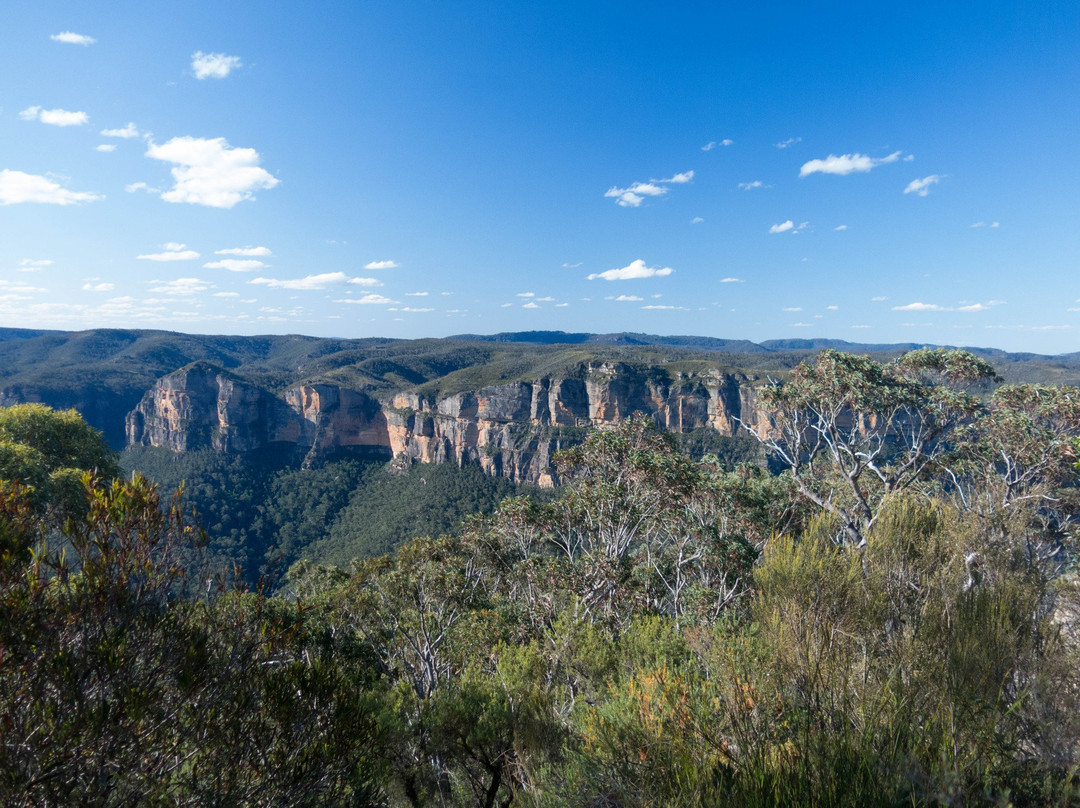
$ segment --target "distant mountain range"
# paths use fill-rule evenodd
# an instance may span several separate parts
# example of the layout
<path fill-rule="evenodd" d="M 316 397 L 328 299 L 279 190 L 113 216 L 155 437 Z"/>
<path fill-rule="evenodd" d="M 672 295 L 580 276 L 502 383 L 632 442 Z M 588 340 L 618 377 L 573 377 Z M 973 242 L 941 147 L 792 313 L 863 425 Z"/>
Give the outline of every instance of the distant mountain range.
<path fill-rule="evenodd" d="M 403 392 L 434 400 L 495 385 L 581 377 L 586 368 L 608 363 L 659 378 L 682 378 L 709 372 L 746 374 L 748 378 L 782 374 L 824 347 L 877 355 L 885 359 L 922 345 L 916 343 L 874 344 L 825 339 L 786 339 L 761 342 L 694 336 L 664 336 L 636 333 L 597 334 L 536 331 L 407 340 L 383 338 L 339 339 L 292 335 L 233 336 L 184 334 L 164 331 L 124 329 L 98 329 L 76 332 L 0 328 L 0 406 L 36 400 L 58 407 L 76 407 L 115 446 L 124 445 L 124 417 L 161 378 L 197 362 L 226 371 L 240 382 L 279 398 L 298 385 L 327 384 L 383 400 Z M 1080 353 L 1054 356 L 1009 353 L 995 349 L 971 348 L 995 364 L 1000 374 L 1009 382 L 1080 383 Z"/>

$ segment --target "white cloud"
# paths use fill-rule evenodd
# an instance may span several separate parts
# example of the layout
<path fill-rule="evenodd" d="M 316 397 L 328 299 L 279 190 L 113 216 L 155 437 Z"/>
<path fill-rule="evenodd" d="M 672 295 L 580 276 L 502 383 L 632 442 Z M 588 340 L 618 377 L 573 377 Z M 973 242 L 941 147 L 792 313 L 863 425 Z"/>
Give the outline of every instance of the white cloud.
<path fill-rule="evenodd" d="M 397 310 L 404 312 L 422 313 L 431 312 L 436 309 L 429 307 L 407 307 L 402 307 Z"/>
<path fill-rule="evenodd" d="M 625 189 L 614 187 L 605 192 L 605 197 L 614 197 L 618 205 L 625 207 L 639 207 L 647 196 L 658 196 L 668 193 L 668 188 L 649 183 L 642 183 L 638 182 Z"/>
<path fill-rule="evenodd" d="M 686 307 L 670 305 L 654 304 L 651 304 L 639 307 L 644 310 L 668 310 L 689 311 Z"/>
<path fill-rule="evenodd" d="M 567 307 L 571 304 L 564 302 L 562 303 L 557 303 L 555 307 L 558 308 Z"/>
<path fill-rule="evenodd" d="M 893 311 L 940 311 L 944 309 L 936 304 L 929 304 L 921 302 L 914 302 L 909 304 L 891 307 Z"/>
<path fill-rule="evenodd" d="M 351 282 L 344 272 L 333 272 L 311 275 L 297 279 L 287 279 L 283 280 L 260 277 L 250 280 L 249 284 L 264 285 L 270 288 L 278 288 L 296 290 L 319 290 L 336 285 Z"/>
<path fill-rule="evenodd" d="M 886 296 L 876 296 L 871 298 L 872 303 L 873 302 L 880 302 L 887 301 L 889 298 Z"/>
<path fill-rule="evenodd" d="M 396 268 L 400 265 L 392 260 L 383 260 L 381 261 L 372 261 L 365 265 L 363 269 L 372 270 L 389 269 Z"/>
<path fill-rule="evenodd" d="M 405 296 L 424 297 L 429 296 L 429 292 L 423 291 L 424 292 L 419 292 L 405 293 Z"/>
<path fill-rule="evenodd" d="M 780 310 L 787 312 L 797 312 L 802 311 L 802 307 L 785 307 Z"/>
<path fill-rule="evenodd" d="M 21 260 L 19 263 L 18 271 L 23 272 L 35 272 L 40 271 L 54 264 L 54 261 L 50 259 L 31 259 L 27 258 Z"/>
<path fill-rule="evenodd" d="M 669 184 L 682 184 L 689 183 L 694 178 L 694 171 L 690 169 L 689 171 L 678 173 L 669 178 L 663 179 L 651 180 L 651 182 Z"/>
<path fill-rule="evenodd" d="M 162 199 L 169 202 L 197 204 L 221 208 L 231 208 L 241 201 L 253 198 L 253 190 L 274 188 L 280 181 L 259 166 L 260 156 L 253 148 L 231 148 L 225 138 L 204 139 L 184 136 L 174 138 L 161 145 L 151 144 L 145 156 L 176 164 L 170 171 L 176 183 L 172 189 L 161 194 Z"/>
<path fill-rule="evenodd" d="M 773 225 L 770 227 L 768 233 L 773 234 L 782 233 L 793 229 L 795 226 L 792 220 L 786 220 L 785 222 Z"/>
<path fill-rule="evenodd" d="M 66 189 L 44 176 L 28 174 L 20 171 L 4 169 L 0 171 L 0 205 L 8 205 L 28 202 L 44 204 L 71 205 L 103 199 L 103 195 L 87 192 L 77 192 Z"/>
<path fill-rule="evenodd" d="M 774 144 L 776 148 L 781 149 L 785 149 L 802 141 L 802 137 L 794 137 Z"/>
<path fill-rule="evenodd" d="M 166 282 L 153 281 L 162 285 L 151 287 L 150 291 L 172 296 L 190 296 L 207 290 L 213 286 L 210 282 L 194 278 L 182 278 Z"/>
<path fill-rule="evenodd" d="M 614 299 L 619 302 L 642 302 L 643 298 L 637 296 L 631 295 L 620 295 Z"/>
<path fill-rule="evenodd" d="M 509 303 L 504 303 L 500 305 L 500 308 L 505 308 L 513 306 L 515 304 L 507 302 Z"/>
<path fill-rule="evenodd" d="M 929 194 L 931 186 L 938 183 L 941 179 L 941 175 L 929 175 L 929 176 L 911 181 L 905 188 L 903 192 L 905 194 L 914 193 L 921 197 L 925 197 Z"/>
<path fill-rule="evenodd" d="M 39 106 L 33 106 L 19 112 L 19 118 L 25 120 L 36 120 L 51 125 L 62 127 L 83 125 L 89 121 L 88 115 L 82 111 L 71 111 L 59 109 L 46 110 Z"/>
<path fill-rule="evenodd" d="M 0 291 L 7 293 L 27 294 L 44 293 L 48 291 L 48 289 L 32 286 L 20 281 L 10 281 L 0 279 Z"/>
<path fill-rule="evenodd" d="M 222 269 L 233 272 L 245 272 L 252 271 L 263 268 L 268 265 L 258 259 L 237 259 L 229 258 L 206 263 L 202 266 L 205 268 L 214 269 Z"/>
<path fill-rule="evenodd" d="M 517 293 L 517 297 L 527 298 L 531 298 L 536 296 L 534 292 L 524 292 L 522 293 Z"/>
<path fill-rule="evenodd" d="M 375 278 L 359 277 L 353 277 L 346 282 L 353 285 L 372 287 L 383 286 L 382 282 Z"/>
<path fill-rule="evenodd" d="M 838 310 L 839 307 L 835 305 L 830 305 L 825 308 L 828 310 L 833 311 Z"/>
<path fill-rule="evenodd" d="M 87 282 L 82 287 L 82 291 L 103 292 L 113 291 L 115 288 L 115 284 L 107 282 L 93 283 Z"/>
<path fill-rule="evenodd" d="M 583 262 L 579 261 L 579 262 L 571 264 L 572 263 L 563 263 L 562 266 L 564 268 L 576 268 L 582 266 Z"/>
<path fill-rule="evenodd" d="M 814 324 L 801 322 L 791 323 L 791 327 L 812 327 Z"/>
<path fill-rule="evenodd" d="M 601 273 L 595 273 L 587 276 L 588 280 L 602 279 L 607 281 L 635 279 L 666 276 L 673 273 L 674 269 L 667 267 L 662 268 L 648 267 L 642 259 L 636 259 L 624 268 L 614 268 Z"/>
<path fill-rule="evenodd" d="M 137 259 L 164 262 L 194 260 L 200 258 L 200 253 L 194 250 L 187 249 L 185 244 L 170 242 L 163 245 L 165 251 L 160 253 L 146 254 L 137 255 Z"/>
<path fill-rule="evenodd" d="M 720 283 L 743 283 L 745 280 L 733 277 L 725 277 L 720 280 Z"/>
<path fill-rule="evenodd" d="M 213 297 L 220 298 L 238 298 L 240 293 L 234 292 L 218 292 L 213 294 Z"/>
<path fill-rule="evenodd" d="M 522 308 L 529 309 L 539 309 L 541 308 L 536 302 L 530 301 L 522 305 Z"/>
<path fill-rule="evenodd" d="M 711 141 L 700 148 L 703 151 L 710 151 L 718 145 L 716 141 Z"/>
<path fill-rule="evenodd" d="M 546 296 L 544 297 L 539 297 L 535 298 L 535 302 L 555 302 L 555 298 L 550 296 Z"/>
<path fill-rule="evenodd" d="M 844 224 L 836 226 L 832 229 L 835 231 L 843 231 L 847 229 L 848 229 L 848 225 Z"/>
<path fill-rule="evenodd" d="M 272 255 L 272 251 L 268 248 L 261 246 L 254 247 L 246 246 L 247 247 L 229 248 L 214 251 L 216 255 L 229 255 L 247 257 L 264 257 Z"/>
<path fill-rule="evenodd" d="M 69 31 L 64 31 L 50 36 L 50 40 L 67 44 L 74 44 L 84 46 L 88 46 L 96 42 L 95 38 Z"/>
<path fill-rule="evenodd" d="M 1002 305 L 1004 301 L 996 300 L 991 300 L 984 303 L 972 303 L 962 304 L 954 307 L 950 307 L 920 302 L 915 302 L 905 305 L 891 307 L 895 311 L 905 311 L 976 312 L 987 310 L 995 306 Z"/>
<path fill-rule="evenodd" d="M 698 224 L 704 222 L 704 219 L 701 217 L 695 217 L 691 220 L 690 224 Z"/>
<path fill-rule="evenodd" d="M 750 190 L 758 188 L 764 187 L 763 182 L 759 180 L 755 180 L 750 182 L 738 183 L 738 188 L 745 190 Z"/>
<path fill-rule="evenodd" d="M 336 299 L 331 302 L 335 303 L 354 304 L 366 305 L 368 304 L 377 305 L 392 305 L 399 302 L 381 295 L 372 293 L 359 298 Z"/>
<path fill-rule="evenodd" d="M 897 151 L 882 158 L 874 158 L 857 153 L 838 156 L 830 154 L 827 158 L 810 160 L 801 167 L 799 177 L 805 177 L 814 173 L 830 174 L 843 176 L 853 173 L 865 173 L 880 165 L 896 162 L 901 158 L 901 151 Z"/>
<path fill-rule="evenodd" d="M 653 179 L 648 182 L 635 182 L 627 188 L 612 187 L 605 192 L 605 198 L 615 198 L 618 205 L 624 207 L 639 207 L 646 197 L 663 195 L 669 192 L 668 184 L 683 184 L 691 181 L 695 173 L 691 170 L 676 174 L 666 179 Z"/>
<path fill-rule="evenodd" d="M 205 53 L 198 51 L 192 55 L 191 68 L 196 78 L 202 80 L 210 78 L 221 79 L 227 77 L 233 69 L 241 67 L 242 63 L 239 57 L 227 55 L 223 53 Z"/>
<path fill-rule="evenodd" d="M 94 151 L 105 153 L 109 153 L 114 152 L 116 148 L 116 144 L 100 144 L 94 147 Z"/>
<path fill-rule="evenodd" d="M 157 194 L 161 193 L 159 189 L 153 188 L 144 182 L 134 182 L 136 183 L 126 184 L 124 190 L 128 193 L 134 193 L 138 191 L 143 190 L 149 193 L 153 193 Z"/>
<path fill-rule="evenodd" d="M 129 122 L 125 127 L 116 129 L 109 129 L 101 130 L 100 135 L 108 137 L 114 137 L 126 139 L 136 138 L 140 134 L 133 123 Z"/>

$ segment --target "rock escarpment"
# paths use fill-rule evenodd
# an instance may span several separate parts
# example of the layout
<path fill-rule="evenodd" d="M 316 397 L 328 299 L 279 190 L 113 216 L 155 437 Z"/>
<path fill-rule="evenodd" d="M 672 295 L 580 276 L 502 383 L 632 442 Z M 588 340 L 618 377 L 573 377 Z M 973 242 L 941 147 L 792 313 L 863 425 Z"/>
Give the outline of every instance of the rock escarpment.
<path fill-rule="evenodd" d="M 126 418 L 128 443 L 171 448 L 176 451 L 205 448 L 238 453 L 277 444 L 295 446 L 309 464 L 334 451 L 351 450 L 421 462 L 479 463 L 488 473 L 540 485 L 554 485 L 550 463 L 553 452 L 580 442 L 589 429 L 614 423 L 641 412 L 665 430 L 684 433 L 707 428 L 725 436 L 738 433 L 740 420 L 758 431 L 768 430 L 768 419 L 760 409 L 753 378 L 717 371 L 669 373 L 662 368 L 639 367 L 621 363 L 587 363 L 569 375 L 502 384 L 441 396 L 406 391 L 380 400 L 365 393 L 330 384 L 299 385 L 279 397 L 201 362 L 162 378 Z"/>

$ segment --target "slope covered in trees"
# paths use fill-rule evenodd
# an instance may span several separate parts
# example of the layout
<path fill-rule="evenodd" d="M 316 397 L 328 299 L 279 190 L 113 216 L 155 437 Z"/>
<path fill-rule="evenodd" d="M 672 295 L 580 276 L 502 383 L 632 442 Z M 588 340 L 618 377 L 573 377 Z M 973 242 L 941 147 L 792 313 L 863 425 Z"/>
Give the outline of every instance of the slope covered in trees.
<path fill-rule="evenodd" d="M 207 586 L 194 532 L 142 482 L 86 481 L 85 516 L 59 525 L 30 501 L 17 476 L 2 483 L 0 533 L 9 549 L 0 562 L 0 799 L 10 805 L 61 804 L 74 790 L 100 805 L 236 804 L 557 806 L 1072 805 L 1079 801 L 1080 598 L 1075 568 L 1080 389 L 1006 385 L 987 397 L 969 391 L 993 370 L 969 353 L 920 351 L 886 364 L 828 351 L 769 392 L 781 438 L 768 438 L 785 473 L 690 460 L 640 418 L 597 433 L 557 459 L 566 486 L 555 500 L 510 497 L 452 535 L 417 537 L 390 554 L 340 568 L 302 560 L 291 567 L 286 597 Z M 62 530 L 75 555 L 64 558 L 41 543 Z"/>

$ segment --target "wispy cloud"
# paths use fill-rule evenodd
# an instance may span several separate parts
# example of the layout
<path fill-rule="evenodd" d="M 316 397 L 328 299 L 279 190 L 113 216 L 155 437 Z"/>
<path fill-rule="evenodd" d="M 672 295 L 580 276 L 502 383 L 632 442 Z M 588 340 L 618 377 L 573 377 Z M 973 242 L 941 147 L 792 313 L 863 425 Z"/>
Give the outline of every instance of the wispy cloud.
<path fill-rule="evenodd" d="M 720 283 L 742 283 L 745 281 L 739 278 L 733 277 L 725 277 L 720 280 Z"/>
<path fill-rule="evenodd" d="M 263 246 L 246 246 L 244 247 L 229 248 L 214 251 L 216 255 L 228 255 L 246 257 L 264 257 L 272 255 L 272 251 L 268 248 Z"/>
<path fill-rule="evenodd" d="M 776 148 L 781 149 L 785 149 L 790 147 L 802 141 L 802 137 L 793 137 L 780 142 L 774 144 Z"/>
<path fill-rule="evenodd" d="M 682 184 L 689 183 L 694 178 L 694 171 L 690 169 L 690 171 L 678 173 L 669 178 L 661 179 L 655 179 L 649 181 L 652 182 L 666 184 Z"/>
<path fill-rule="evenodd" d="M 626 188 L 612 187 L 605 192 L 605 198 L 616 198 L 616 204 L 623 207 L 639 207 L 646 197 L 660 196 L 668 193 L 670 184 L 683 184 L 691 181 L 694 175 L 693 170 L 676 174 L 666 179 L 652 179 L 647 182 L 636 182 Z"/>
<path fill-rule="evenodd" d="M 240 259 L 228 258 L 206 263 L 202 266 L 205 268 L 214 269 L 222 269 L 233 272 L 248 272 L 264 268 L 268 265 L 257 259 Z"/>
<path fill-rule="evenodd" d="M 891 307 L 895 311 L 924 311 L 947 312 L 978 312 L 987 310 L 995 306 L 1002 305 L 1005 301 L 991 300 L 984 303 L 962 303 L 955 306 L 943 306 L 931 303 L 917 302 Z"/>
<path fill-rule="evenodd" d="M 372 261 L 364 265 L 364 269 L 371 270 L 376 270 L 397 268 L 399 265 L 395 260 L 381 260 L 379 261 Z"/>
<path fill-rule="evenodd" d="M 116 150 L 116 144 L 100 144 L 94 147 L 95 151 L 105 153 L 110 153 Z"/>
<path fill-rule="evenodd" d="M 141 136 L 134 123 L 130 122 L 124 127 L 116 129 L 105 129 L 100 132 L 101 136 L 129 139 L 135 138 Z"/>
<path fill-rule="evenodd" d="M 668 310 L 689 311 L 689 309 L 685 307 L 672 305 L 658 304 L 650 304 L 639 307 L 643 310 Z"/>
<path fill-rule="evenodd" d="M 539 304 L 533 301 L 530 301 L 522 305 L 522 308 L 527 309 L 540 309 L 541 307 Z"/>
<path fill-rule="evenodd" d="M 107 292 L 115 290 L 115 284 L 108 282 L 100 282 L 96 283 L 88 282 L 82 286 L 82 291 L 101 292 Z"/>
<path fill-rule="evenodd" d="M 400 302 L 378 294 L 372 293 L 359 298 L 352 298 L 336 299 L 331 302 L 337 303 L 367 305 L 393 305 Z"/>
<path fill-rule="evenodd" d="M 703 218 L 699 216 L 693 218 L 690 223 L 693 224 L 698 224 L 704 222 L 704 218 Z"/>
<path fill-rule="evenodd" d="M 802 307 L 783 307 L 781 310 L 785 312 L 798 312 L 802 311 Z"/>
<path fill-rule="evenodd" d="M 196 204 L 221 208 L 231 208 L 241 201 L 253 198 L 253 192 L 258 189 L 271 189 L 281 182 L 259 166 L 260 156 L 254 148 L 231 148 L 225 138 L 204 139 L 186 136 L 174 138 L 161 145 L 151 144 L 146 153 L 147 157 L 177 164 L 170 170 L 176 185 L 160 195 L 167 202 Z"/>
<path fill-rule="evenodd" d="M 905 194 L 914 193 L 921 197 L 927 197 L 931 187 L 940 181 L 942 175 L 929 175 L 929 176 L 911 181 L 902 192 Z"/>
<path fill-rule="evenodd" d="M 357 279 L 351 279 L 343 272 L 338 272 L 315 274 L 296 279 L 276 279 L 261 277 L 253 279 L 247 283 L 258 285 L 263 285 L 269 288 L 277 288 L 295 290 L 321 290 L 329 287 L 352 282 Z"/>
<path fill-rule="evenodd" d="M 844 231 L 848 229 L 848 225 L 844 224 L 842 224 L 833 228 L 834 231 Z"/>
<path fill-rule="evenodd" d="M 203 80 L 210 78 L 222 79 L 228 76 L 231 71 L 243 65 L 239 57 L 227 55 L 223 53 L 205 53 L 198 51 L 192 55 L 191 68 L 196 79 Z"/>
<path fill-rule="evenodd" d="M 39 106 L 33 106 L 23 110 L 18 113 L 19 118 L 23 120 L 36 120 L 46 124 L 61 127 L 76 126 L 88 123 L 89 119 L 87 113 L 80 111 L 71 111 L 57 108 L 57 109 L 46 110 Z"/>
<path fill-rule="evenodd" d="M 745 190 L 751 190 L 759 188 L 765 187 L 763 182 L 759 180 L 754 180 L 754 181 L 738 183 L 738 188 Z"/>
<path fill-rule="evenodd" d="M 182 278 L 167 282 L 151 281 L 160 285 L 151 287 L 150 291 L 172 297 L 179 296 L 191 296 L 206 291 L 214 286 L 211 282 L 194 278 Z"/>
<path fill-rule="evenodd" d="M 54 204 L 63 206 L 95 201 L 103 199 L 104 195 L 88 192 L 77 192 L 66 189 L 57 183 L 43 176 L 30 174 L 16 170 L 2 169 L 0 173 L 0 205 L 7 205 L 23 203 Z"/>
<path fill-rule="evenodd" d="M 726 138 L 719 141 L 711 141 L 700 148 L 703 151 L 710 151 L 719 146 L 725 147 L 733 145 L 734 141 Z"/>
<path fill-rule="evenodd" d="M 801 167 L 799 177 L 805 177 L 815 173 L 820 173 L 844 176 L 854 173 L 866 173 L 878 166 L 896 162 L 901 158 L 901 152 L 897 151 L 882 158 L 873 158 L 867 155 L 856 153 L 837 156 L 830 154 L 827 158 L 810 160 Z"/>
<path fill-rule="evenodd" d="M 636 259 L 625 267 L 611 269 L 604 272 L 587 275 L 588 280 L 602 279 L 607 281 L 626 280 L 666 276 L 673 273 L 674 269 L 667 267 L 660 268 L 647 266 L 642 259 Z"/>
<path fill-rule="evenodd" d="M 194 260 L 200 258 L 200 253 L 194 250 L 187 249 L 185 244 L 171 242 L 163 245 L 164 252 L 138 255 L 136 259 L 163 262 Z"/>
<path fill-rule="evenodd" d="M 72 44 L 84 46 L 88 46 L 96 42 L 95 38 L 69 31 L 64 31 L 57 34 L 49 35 L 52 41 L 68 44 Z"/>
<path fill-rule="evenodd" d="M 32 259 L 26 258 L 19 261 L 18 272 L 39 272 L 56 263 L 50 259 Z"/>
<path fill-rule="evenodd" d="M 642 302 L 643 298 L 637 296 L 631 295 L 620 295 L 614 298 L 617 302 Z"/>

